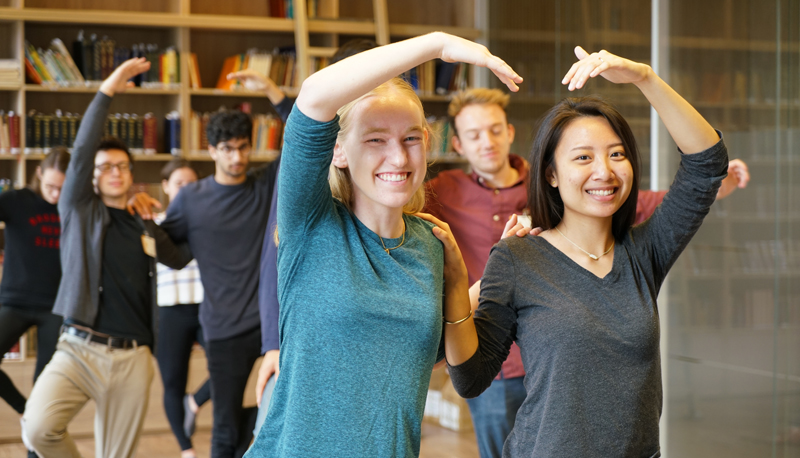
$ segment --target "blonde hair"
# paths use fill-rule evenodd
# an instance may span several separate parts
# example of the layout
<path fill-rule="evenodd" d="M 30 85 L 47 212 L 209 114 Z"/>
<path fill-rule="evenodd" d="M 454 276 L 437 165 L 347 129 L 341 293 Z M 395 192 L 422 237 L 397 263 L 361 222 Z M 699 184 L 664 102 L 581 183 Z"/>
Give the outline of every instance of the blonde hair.
<path fill-rule="evenodd" d="M 510 96 L 498 89 L 480 88 L 475 88 L 461 91 L 454 95 L 448 107 L 448 113 L 455 128 L 455 118 L 466 106 L 483 104 L 490 105 L 494 104 L 499 106 L 504 112 L 510 100 Z M 456 128 L 456 135 L 459 135 Z"/>
<path fill-rule="evenodd" d="M 352 128 L 353 119 L 352 114 L 353 108 L 360 102 L 366 98 L 396 92 L 406 96 L 419 107 L 422 118 L 423 127 L 429 135 L 431 131 L 425 118 L 421 101 L 412 87 L 401 78 L 395 77 L 364 95 L 343 106 L 338 110 L 340 130 L 336 142 L 343 142 L 345 137 Z M 342 202 L 348 210 L 352 211 L 353 197 L 352 179 L 347 168 L 342 169 L 330 164 L 329 183 L 333 197 Z M 421 185 L 403 208 L 404 213 L 412 214 L 423 210 L 425 203 L 425 194 L 424 185 Z"/>

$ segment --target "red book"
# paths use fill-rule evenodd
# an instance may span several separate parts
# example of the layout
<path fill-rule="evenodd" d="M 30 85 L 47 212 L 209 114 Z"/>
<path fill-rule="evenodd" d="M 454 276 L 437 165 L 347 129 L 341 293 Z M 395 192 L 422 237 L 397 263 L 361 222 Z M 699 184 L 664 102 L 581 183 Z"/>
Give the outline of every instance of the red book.
<path fill-rule="evenodd" d="M 18 154 L 20 151 L 20 116 L 13 112 L 9 112 L 8 116 L 9 132 L 9 142 L 12 155 L 13 154 Z"/>
<path fill-rule="evenodd" d="M 157 122 L 153 113 L 148 113 L 144 115 L 143 124 L 143 146 L 145 154 L 155 154 L 157 151 Z"/>

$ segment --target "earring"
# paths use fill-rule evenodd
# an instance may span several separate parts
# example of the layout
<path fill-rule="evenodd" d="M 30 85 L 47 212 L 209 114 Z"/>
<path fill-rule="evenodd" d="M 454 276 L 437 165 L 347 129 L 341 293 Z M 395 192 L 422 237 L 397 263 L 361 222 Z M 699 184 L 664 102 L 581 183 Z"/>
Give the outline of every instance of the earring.
<path fill-rule="evenodd" d="M 555 187 L 556 185 L 556 181 L 554 181 L 556 180 L 552 181 L 552 186 Z"/>

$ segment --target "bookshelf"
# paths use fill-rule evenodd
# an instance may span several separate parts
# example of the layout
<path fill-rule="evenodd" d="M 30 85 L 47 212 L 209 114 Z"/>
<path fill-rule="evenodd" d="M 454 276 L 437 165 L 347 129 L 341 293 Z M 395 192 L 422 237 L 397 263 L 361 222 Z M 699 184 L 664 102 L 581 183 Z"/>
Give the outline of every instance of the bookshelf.
<path fill-rule="evenodd" d="M 172 46 L 180 53 L 180 85 L 172 88 L 134 88 L 114 98 L 110 112 L 154 113 L 158 121 L 158 155 L 138 157 L 137 180 L 157 181 L 157 167 L 172 156 L 165 154 L 163 121 L 167 113 L 177 110 L 181 118 L 181 143 L 184 157 L 192 161 L 207 162 L 208 156 L 189 151 L 189 119 L 192 111 L 214 111 L 221 106 L 234 106 L 246 101 L 251 105 L 253 113 L 272 113 L 271 105 L 264 95 L 244 92 L 223 92 L 213 88 L 225 58 L 251 48 L 268 49 L 295 46 L 300 82 L 309 74 L 308 60 L 313 56 L 329 56 L 342 41 L 359 36 L 367 36 L 383 43 L 436 30 L 443 30 L 473 39 L 480 37 L 482 32 L 474 26 L 474 1 L 445 0 L 434 5 L 424 1 L 362 0 L 343 2 L 339 0 L 318 0 L 314 11 L 306 11 L 306 0 L 292 0 L 294 18 L 270 17 L 270 2 L 219 2 L 211 0 L 0 0 L 0 59 L 17 59 L 23 72 L 17 83 L 0 87 L 0 110 L 27 113 L 32 110 L 48 114 L 58 110 L 82 113 L 98 87 L 54 87 L 26 83 L 24 72 L 24 45 L 27 40 L 36 48 L 47 48 L 52 38 L 61 38 L 69 50 L 79 31 L 110 37 L 120 46 L 129 47 L 138 43 L 157 43 L 161 49 Z M 12 155 L 0 155 L 0 177 L 11 178 L 17 188 L 25 185 L 42 154 Z M 198 69 L 203 88 L 191 88 L 188 76 L 188 55 L 193 52 L 198 55 Z M 446 110 L 447 96 L 431 95 L 422 98 L 440 115 Z M 26 148 L 24 115 L 20 125 L 22 149 Z M 288 96 L 296 96 L 298 88 L 284 88 Z"/>

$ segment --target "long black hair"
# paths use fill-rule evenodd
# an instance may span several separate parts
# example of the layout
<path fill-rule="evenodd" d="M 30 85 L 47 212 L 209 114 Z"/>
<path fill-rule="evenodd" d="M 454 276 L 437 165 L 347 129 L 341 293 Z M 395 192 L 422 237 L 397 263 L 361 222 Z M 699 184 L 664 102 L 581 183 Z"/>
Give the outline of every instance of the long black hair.
<path fill-rule="evenodd" d="M 626 232 L 633 224 L 635 219 L 640 177 L 640 156 L 634 136 L 628 124 L 620 113 L 609 103 L 597 97 L 565 98 L 548 111 L 541 121 L 535 137 L 529 159 L 531 170 L 528 186 L 528 206 L 531 212 L 532 227 L 540 227 L 545 230 L 555 228 L 563 218 L 564 206 L 558 189 L 551 186 L 548 179 L 548 170 L 555 167 L 554 154 L 565 129 L 573 120 L 583 117 L 602 117 L 606 119 L 613 130 L 621 140 L 627 157 L 632 166 L 633 174 L 632 188 L 627 199 L 612 217 L 612 234 L 616 240 L 621 240 Z"/>

